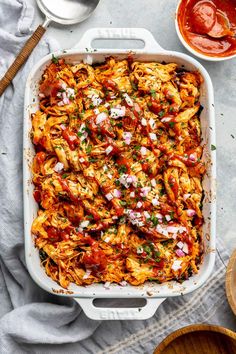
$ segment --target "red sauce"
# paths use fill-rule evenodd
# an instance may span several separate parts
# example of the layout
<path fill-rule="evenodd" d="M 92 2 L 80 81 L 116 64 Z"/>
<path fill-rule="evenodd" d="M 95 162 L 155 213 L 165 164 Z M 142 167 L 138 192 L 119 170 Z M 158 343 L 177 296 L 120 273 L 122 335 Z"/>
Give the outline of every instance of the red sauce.
<path fill-rule="evenodd" d="M 158 113 L 162 110 L 162 106 L 161 103 L 158 102 L 158 101 L 151 97 L 149 103 L 149 110 L 155 114 L 158 115 Z"/>
<path fill-rule="evenodd" d="M 84 255 L 83 258 L 83 262 L 86 266 L 86 268 L 89 268 L 94 270 L 95 271 L 102 271 L 106 268 L 107 264 L 107 261 L 105 253 L 104 254 L 103 250 L 99 249 L 97 244 L 95 243 L 93 243 L 91 249 L 91 251 L 87 251 Z"/>
<path fill-rule="evenodd" d="M 37 203 L 40 203 L 41 201 L 41 191 L 37 189 L 35 189 L 33 193 L 34 198 Z"/>
<path fill-rule="evenodd" d="M 42 151 L 37 153 L 35 158 L 38 164 L 41 165 L 43 164 L 46 158 L 46 153 Z"/>
<path fill-rule="evenodd" d="M 67 142 L 71 150 L 75 150 L 78 145 L 79 145 L 79 141 L 77 135 L 72 131 L 67 128 L 66 129 L 62 131 L 62 135 L 63 137 Z"/>
<path fill-rule="evenodd" d="M 52 226 L 48 226 L 46 232 L 47 230 L 48 237 L 51 242 L 58 242 L 63 240 L 65 241 L 69 240 L 70 236 L 69 235 L 69 230 L 60 230 Z"/>
<path fill-rule="evenodd" d="M 185 41 L 195 50 L 208 56 L 227 57 L 236 54 L 236 0 L 182 0 L 178 10 L 177 19 L 180 31 Z M 217 36 L 219 38 L 212 38 Z M 227 22 L 229 26 L 226 26 Z"/>
<path fill-rule="evenodd" d="M 102 84 L 105 88 L 106 90 L 117 91 L 118 91 L 118 85 L 113 80 L 109 79 L 104 79 L 106 80 L 103 80 Z"/>
<path fill-rule="evenodd" d="M 178 196 L 178 189 L 179 187 L 177 182 L 175 178 L 171 175 L 170 175 L 168 179 L 168 181 L 169 185 L 173 192 L 176 199 Z"/>
<path fill-rule="evenodd" d="M 63 191 L 67 192 L 70 199 L 70 200 L 76 204 L 80 202 L 80 199 L 74 196 L 71 191 L 66 180 L 62 179 L 62 177 L 60 176 L 58 176 L 58 179 L 60 183 L 63 190 Z"/>

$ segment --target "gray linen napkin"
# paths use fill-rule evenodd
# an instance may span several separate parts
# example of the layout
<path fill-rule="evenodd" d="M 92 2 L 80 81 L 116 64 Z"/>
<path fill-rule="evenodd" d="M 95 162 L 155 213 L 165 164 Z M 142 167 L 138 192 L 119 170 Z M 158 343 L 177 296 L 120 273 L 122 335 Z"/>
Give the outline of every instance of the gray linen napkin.
<path fill-rule="evenodd" d="M 145 321 L 92 321 L 85 316 L 78 305 L 71 299 L 66 299 L 49 294 L 38 287 L 30 277 L 25 266 L 23 236 L 22 165 L 22 147 L 23 101 L 25 80 L 34 62 L 49 52 L 55 49 L 55 43 L 44 38 L 34 51 L 24 68 L 18 74 L 11 85 L 0 99 L 0 241 L 0 354 L 17 353 L 98 353 L 151 353 L 156 345 L 168 334 L 175 329 L 191 323 L 206 322 L 224 325 L 229 328 L 236 329 L 236 321 L 227 304 L 224 289 L 225 264 L 228 257 L 224 247 L 219 243 L 215 270 L 205 286 L 193 293 L 180 298 L 172 298 L 167 300 L 162 304 L 153 318 Z M 3 74 L 29 35 L 33 14 L 32 8 L 23 0 L 0 0 L 0 77 Z"/>

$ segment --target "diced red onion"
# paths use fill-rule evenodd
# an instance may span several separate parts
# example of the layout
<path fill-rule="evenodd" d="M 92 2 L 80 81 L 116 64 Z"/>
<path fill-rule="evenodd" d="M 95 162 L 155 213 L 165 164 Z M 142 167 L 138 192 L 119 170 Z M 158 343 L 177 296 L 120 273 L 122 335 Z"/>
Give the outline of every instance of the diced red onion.
<path fill-rule="evenodd" d="M 136 206 L 137 208 L 141 208 L 142 206 L 142 202 L 139 201 Z"/>
<path fill-rule="evenodd" d="M 67 84 L 64 82 L 61 83 L 61 88 L 64 90 L 68 89 L 67 88 Z"/>
<path fill-rule="evenodd" d="M 130 132 L 123 132 L 123 135 L 122 135 L 125 140 L 125 143 L 128 145 L 130 145 L 132 136 L 132 133 Z"/>
<path fill-rule="evenodd" d="M 156 217 L 160 220 L 164 219 L 163 218 L 162 214 L 158 213 L 156 213 L 155 216 Z"/>
<path fill-rule="evenodd" d="M 177 249 L 175 252 L 178 257 L 184 257 L 185 255 L 185 254 L 181 249 Z"/>
<path fill-rule="evenodd" d="M 114 189 L 113 194 L 116 198 L 120 198 L 121 196 L 121 191 L 117 189 Z"/>
<path fill-rule="evenodd" d="M 107 156 L 113 149 L 113 148 L 110 144 L 105 150 Z"/>
<path fill-rule="evenodd" d="M 119 107 L 111 108 L 110 111 L 110 117 L 114 119 L 116 119 L 120 117 L 124 117 L 126 113 L 126 109 L 125 106 L 121 106 Z"/>
<path fill-rule="evenodd" d="M 132 107 L 134 105 L 133 101 L 127 93 L 124 93 L 123 96 L 127 104 Z"/>
<path fill-rule="evenodd" d="M 147 126 L 147 120 L 144 118 L 142 118 L 141 121 L 141 125 L 146 126 Z"/>
<path fill-rule="evenodd" d="M 89 278 L 90 274 L 91 274 L 91 270 L 86 270 L 86 273 L 84 274 L 83 279 L 85 279 Z"/>
<path fill-rule="evenodd" d="M 185 242 L 182 249 L 184 253 L 188 254 L 189 252 L 188 244 L 186 243 Z"/>
<path fill-rule="evenodd" d="M 177 243 L 177 247 L 181 249 L 183 248 L 184 244 L 182 241 L 180 241 Z"/>
<path fill-rule="evenodd" d="M 195 153 L 193 153 L 189 155 L 189 157 L 190 161 L 195 162 L 197 161 L 197 154 Z"/>
<path fill-rule="evenodd" d="M 145 218 L 148 219 L 150 218 L 150 215 L 145 209 L 144 214 Z"/>
<path fill-rule="evenodd" d="M 157 137 L 155 133 L 149 133 L 150 139 L 153 141 L 157 140 Z"/>
<path fill-rule="evenodd" d="M 187 209 L 187 211 L 186 212 L 189 217 L 191 217 L 195 215 L 196 215 L 196 214 L 195 210 L 191 209 Z"/>
<path fill-rule="evenodd" d="M 164 227 L 160 225 L 157 225 L 156 228 L 157 232 L 167 237 L 168 237 L 168 233 L 167 228 Z"/>
<path fill-rule="evenodd" d="M 66 89 L 67 98 L 74 98 L 75 96 L 75 90 L 72 88 L 69 87 L 67 88 Z"/>
<path fill-rule="evenodd" d="M 165 117 L 161 119 L 161 122 L 167 122 L 171 121 L 172 118 L 170 117 Z"/>
<path fill-rule="evenodd" d="M 181 265 L 182 261 L 178 260 L 175 260 L 173 263 L 171 268 L 175 271 L 176 271 L 182 268 Z"/>
<path fill-rule="evenodd" d="M 105 112 L 102 112 L 98 114 L 96 118 L 96 124 L 100 124 L 102 122 L 107 119 L 108 116 L 107 115 Z"/>
<path fill-rule="evenodd" d="M 192 194 L 188 193 L 183 195 L 183 199 L 186 201 L 191 195 Z"/>
<path fill-rule="evenodd" d="M 179 227 L 173 226 L 167 226 L 167 231 L 171 233 L 178 233 L 179 229 Z"/>
<path fill-rule="evenodd" d="M 109 281 L 105 282 L 104 287 L 105 289 L 109 290 L 110 288 L 110 286 L 111 282 L 107 282 Z"/>
<path fill-rule="evenodd" d="M 93 64 L 93 60 L 92 56 L 88 54 L 83 60 L 84 65 L 85 64 L 92 65 Z"/>
<path fill-rule="evenodd" d="M 122 280 L 119 284 L 123 287 L 127 286 L 127 282 L 123 280 L 123 282 Z"/>
<path fill-rule="evenodd" d="M 66 94 L 66 92 L 62 92 L 62 100 L 65 105 L 70 103 L 70 101 Z"/>
<path fill-rule="evenodd" d="M 102 102 L 102 100 L 97 93 L 93 93 L 87 96 L 90 98 L 91 98 L 92 102 L 94 106 L 99 106 Z"/>
<path fill-rule="evenodd" d="M 150 191 L 151 189 L 151 187 L 147 187 L 149 186 L 141 188 L 141 191 L 140 196 L 142 197 L 146 197 Z"/>
<path fill-rule="evenodd" d="M 165 220 L 166 218 L 167 222 L 171 220 L 171 219 L 170 215 L 165 215 Z"/>
<path fill-rule="evenodd" d="M 150 118 L 149 123 L 151 128 L 154 129 L 156 125 L 156 124 L 153 118 Z"/>
<path fill-rule="evenodd" d="M 138 254 L 142 254 L 143 252 L 143 247 L 142 246 L 138 246 L 137 249 L 136 253 Z"/>
<path fill-rule="evenodd" d="M 187 231 L 186 227 L 180 226 L 179 229 L 179 233 L 182 234 L 182 233 Z"/>
<path fill-rule="evenodd" d="M 59 172 L 63 170 L 64 168 L 64 164 L 60 162 L 57 162 L 55 166 L 54 165 L 54 170 L 55 172 Z"/>
<path fill-rule="evenodd" d="M 155 206 L 159 205 L 159 202 L 157 198 L 153 198 L 152 201 L 153 206 Z"/>
<path fill-rule="evenodd" d="M 140 152 L 142 156 L 145 156 L 147 153 L 147 148 L 143 146 L 140 148 Z"/>
<path fill-rule="evenodd" d="M 151 180 L 151 184 L 154 188 L 156 185 L 157 184 L 155 179 L 154 178 Z"/>
<path fill-rule="evenodd" d="M 90 222 L 88 220 L 84 220 L 86 221 L 81 222 L 79 226 L 79 227 L 83 229 L 84 228 L 86 228 L 89 224 Z"/>
<path fill-rule="evenodd" d="M 105 196 L 108 200 L 109 201 L 113 199 L 113 195 L 111 193 L 107 193 Z"/>

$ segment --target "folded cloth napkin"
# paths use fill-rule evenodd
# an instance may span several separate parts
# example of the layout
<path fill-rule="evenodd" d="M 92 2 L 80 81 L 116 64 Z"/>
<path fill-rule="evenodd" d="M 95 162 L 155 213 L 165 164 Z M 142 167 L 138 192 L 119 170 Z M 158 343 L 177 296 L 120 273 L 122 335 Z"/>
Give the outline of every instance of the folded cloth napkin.
<path fill-rule="evenodd" d="M 69 353 L 151 353 L 156 345 L 168 334 L 179 327 L 198 322 L 206 322 L 224 325 L 229 328 L 236 329 L 236 322 L 227 303 L 224 290 L 225 265 L 227 261 L 227 254 L 223 246 L 219 243 L 215 270 L 205 286 L 191 294 L 178 298 L 170 298 L 162 304 L 153 318 L 145 321 L 94 321 L 87 318 L 73 299 L 67 299 L 46 293 L 35 284 L 29 275 L 25 266 L 23 236 L 22 167 L 22 145 L 23 101 L 25 80 L 33 64 L 43 56 L 56 48 L 55 42 L 44 37 L 23 68 L 17 75 L 0 100 L 0 167 L 0 266 L 0 354 L 11 353 Z M 20 48 L 28 38 L 33 17 L 33 10 L 25 0 L 0 0 L 0 78 L 18 52 Z"/>

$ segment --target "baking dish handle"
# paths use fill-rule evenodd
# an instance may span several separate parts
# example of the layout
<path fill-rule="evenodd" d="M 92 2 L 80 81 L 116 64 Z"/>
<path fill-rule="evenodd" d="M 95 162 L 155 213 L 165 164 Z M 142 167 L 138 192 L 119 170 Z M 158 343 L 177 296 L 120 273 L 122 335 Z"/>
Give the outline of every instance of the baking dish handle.
<path fill-rule="evenodd" d="M 80 40 L 75 46 L 75 48 L 83 51 L 85 50 L 89 52 L 93 52 L 95 48 L 92 47 L 93 40 L 98 39 L 105 39 L 114 40 L 118 39 L 120 40 L 124 39 L 129 40 L 142 40 L 145 46 L 141 49 L 134 49 L 134 51 L 138 53 L 142 53 L 163 52 L 164 50 L 157 42 L 151 32 L 144 28 L 92 28 L 85 32 Z M 133 49 L 131 48 L 125 51 L 127 52 Z M 122 51 L 122 49 L 117 49 L 118 51 Z"/>
<path fill-rule="evenodd" d="M 142 307 L 130 308 L 97 307 L 93 305 L 94 298 L 73 298 L 79 303 L 88 318 L 95 320 L 144 320 L 152 317 L 155 313 L 157 309 L 166 298 L 146 298 L 146 305 Z"/>

